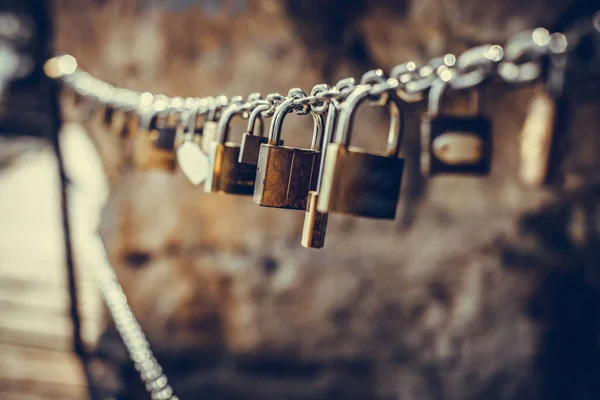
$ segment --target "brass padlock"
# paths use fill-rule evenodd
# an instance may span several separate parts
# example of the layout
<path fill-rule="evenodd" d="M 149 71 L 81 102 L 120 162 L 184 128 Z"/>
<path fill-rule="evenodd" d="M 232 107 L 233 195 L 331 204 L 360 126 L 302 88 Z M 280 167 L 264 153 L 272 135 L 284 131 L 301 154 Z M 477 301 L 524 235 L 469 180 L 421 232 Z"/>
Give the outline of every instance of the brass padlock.
<path fill-rule="evenodd" d="M 176 129 L 165 125 L 164 115 L 157 115 L 153 111 L 140 116 L 140 124 L 134 140 L 134 146 L 133 159 L 136 166 L 142 169 L 159 169 L 171 171 L 175 168 L 175 154 L 173 150 Z"/>
<path fill-rule="evenodd" d="M 439 113 L 440 101 L 443 93 L 448 83 L 438 79 L 433 83 L 429 93 L 428 110 L 422 119 L 421 130 L 421 171 L 423 175 L 428 176 L 440 174 L 473 174 L 482 175 L 490 173 L 492 153 L 491 123 L 489 119 L 479 114 L 479 99 L 478 92 L 474 90 L 470 93 L 474 98 L 472 102 L 476 105 L 473 114 L 469 116 L 458 116 Z"/>
<path fill-rule="evenodd" d="M 332 99 L 328 107 L 327 118 L 325 126 L 321 148 L 322 155 L 319 167 L 317 183 L 315 190 L 309 192 L 301 242 L 301 245 L 306 248 L 322 248 L 324 244 L 328 219 L 328 213 L 320 212 L 317 210 L 317 206 L 322 184 L 322 173 L 327 153 L 327 148 L 333 137 L 338 115 L 338 104 L 336 100 Z"/>
<path fill-rule="evenodd" d="M 262 144 L 260 148 L 256 174 L 256 183 L 254 189 L 253 202 L 261 206 L 268 207 L 302 210 L 306 210 L 308 192 L 316 187 L 318 168 L 320 161 L 319 141 L 323 130 L 323 116 L 311 111 L 314 123 L 313 137 L 310 149 L 305 149 L 285 146 L 280 144 L 281 129 L 286 115 L 298 107 L 295 103 L 296 98 L 289 98 L 281 103 L 276 110 L 271 123 L 267 144 Z"/>
<path fill-rule="evenodd" d="M 233 103 L 224 110 L 220 118 L 218 125 L 218 135 L 217 140 L 209 144 L 209 172 L 205 184 L 204 189 L 206 193 L 221 193 L 243 195 L 252 195 L 254 190 L 254 186 L 256 174 L 256 167 L 252 165 L 237 162 L 240 150 L 240 145 L 228 141 L 229 131 L 229 124 L 233 116 L 242 112 L 241 104 L 237 103 Z"/>
<path fill-rule="evenodd" d="M 258 161 L 258 156 L 261 144 L 267 143 L 268 138 L 264 136 L 264 132 L 263 123 L 261 115 L 264 112 L 270 109 L 269 103 L 265 101 L 264 103 L 256 106 L 249 115 L 247 130 L 242 137 L 238 162 L 253 165 L 257 165 Z M 260 135 L 258 136 L 254 134 L 257 118 L 259 123 L 259 129 Z"/>
<path fill-rule="evenodd" d="M 387 93 L 386 103 L 389 107 L 391 118 L 387 149 L 384 155 L 368 153 L 361 149 L 350 146 L 351 134 L 354 114 L 360 103 L 367 99 L 378 101 L 370 92 L 372 85 L 358 85 L 341 105 L 335 140 L 328 147 L 322 174 L 321 190 L 317 204 L 317 211 L 324 213 L 333 212 L 365 217 L 388 219 L 395 219 L 404 165 L 404 159 L 398 158 L 404 129 L 403 117 L 400 100 L 394 92 Z"/>
<path fill-rule="evenodd" d="M 178 127 L 178 134 L 182 137 L 177 145 L 176 155 L 179 168 L 182 172 L 194 185 L 198 185 L 206 180 L 209 170 L 209 156 L 201 148 L 201 129 L 197 129 L 197 123 L 198 107 L 183 115 L 181 123 Z"/>

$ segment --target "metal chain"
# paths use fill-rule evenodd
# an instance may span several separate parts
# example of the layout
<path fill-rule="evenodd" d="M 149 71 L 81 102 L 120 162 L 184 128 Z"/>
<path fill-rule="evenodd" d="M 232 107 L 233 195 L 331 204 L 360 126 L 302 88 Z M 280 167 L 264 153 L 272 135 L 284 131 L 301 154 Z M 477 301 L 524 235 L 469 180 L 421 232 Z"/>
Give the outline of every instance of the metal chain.
<path fill-rule="evenodd" d="M 464 90 L 476 87 L 495 75 L 509 83 L 525 83 L 538 79 L 541 74 L 541 62 L 544 57 L 569 51 L 566 36 L 561 33 L 550 34 L 544 27 L 520 33 L 511 38 L 504 47 L 490 44 L 477 46 L 467 50 L 459 56 L 448 54 L 431 59 L 427 64 L 419 66 L 413 61 L 400 64 L 392 68 L 389 78 L 379 69 L 366 72 L 359 83 L 372 85 L 371 96 L 380 97 L 389 91 L 396 91 L 400 98 L 407 102 L 422 102 L 435 80 L 441 79 L 457 90 Z M 113 86 L 88 74 L 79 68 L 74 57 L 66 54 L 49 60 L 47 71 L 50 76 L 61 80 L 76 93 L 97 103 L 129 111 L 151 110 L 158 112 L 182 113 L 193 108 L 201 115 L 215 113 L 233 102 L 243 102 L 239 96 L 228 99 L 224 96 L 200 98 L 169 97 L 161 94 L 141 93 Z M 262 113 L 262 117 L 271 117 L 279 103 L 294 97 L 295 113 L 306 114 L 311 111 L 321 114 L 325 113 L 331 101 L 342 102 L 357 85 L 353 78 L 341 79 L 334 87 L 323 84 L 314 85 L 309 96 L 300 89 L 293 89 L 285 96 L 275 93 L 265 96 L 270 108 Z M 265 105 L 259 93 L 252 93 L 241 107 L 241 112 L 248 112 L 260 104 Z"/>
<path fill-rule="evenodd" d="M 145 336 L 128 303 L 126 296 L 108 259 L 102 240 L 97 235 L 94 239 L 97 243 L 97 249 L 101 253 L 100 257 L 102 261 L 98 265 L 96 271 L 104 300 L 114 320 L 117 329 L 125 345 L 131 359 L 152 400 L 180 400 L 175 395 L 161 366 L 156 359 Z"/>

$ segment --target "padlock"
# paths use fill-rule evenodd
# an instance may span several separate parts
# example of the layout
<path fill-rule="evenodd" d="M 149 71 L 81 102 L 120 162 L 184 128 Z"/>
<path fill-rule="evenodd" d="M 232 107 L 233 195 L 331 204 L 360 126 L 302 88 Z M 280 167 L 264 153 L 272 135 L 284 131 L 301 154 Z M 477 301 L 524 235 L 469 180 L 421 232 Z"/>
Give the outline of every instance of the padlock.
<path fill-rule="evenodd" d="M 217 140 L 210 143 L 208 151 L 209 155 L 209 170 L 205 184 L 204 189 L 206 193 L 221 193 L 243 195 L 252 195 L 254 190 L 254 185 L 256 174 L 256 167 L 250 164 L 238 163 L 238 158 L 240 150 L 240 145 L 228 141 L 229 131 L 229 125 L 232 118 L 242 110 L 241 104 L 237 103 L 233 103 L 224 110 L 220 118 L 218 125 L 218 135 Z"/>
<path fill-rule="evenodd" d="M 475 97 L 476 111 L 472 116 L 458 116 L 439 113 L 440 101 L 448 83 L 438 79 L 433 83 L 429 93 L 428 110 L 422 119 L 421 128 L 421 171 L 424 176 L 431 176 L 441 174 L 467 174 L 484 175 L 490 173 L 492 153 L 491 123 L 488 118 L 479 114 L 479 104 L 478 93 L 474 91 L 470 93 Z"/>
<path fill-rule="evenodd" d="M 323 116 L 311 111 L 314 123 L 313 137 L 310 149 L 304 149 L 279 145 L 283 121 L 286 115 L 298 107 L 293 103 L 297 100 L 292 97 L 282 102 L 276 110 L 271 123 L 267 144 L 262 144 L 260 148 L 256 174 L 256 183 L 254 189 L 253 202 L 261 206 L 268 207 L 301 210 L 306 210 L 308 192 L 316 187 L 318 171 L 318 166 L 320 162 L 320 145 L 319 141 L 323 131 Z"/>
<path fill-rule="evenodd" d="M 322 176 L 321 188 L 317 204 L 317 211 L 323 213 L 334 212 L 372 218 L 395 219 L 404 165 L 404 160 L 398 157 L 402 140 L 404 125 L 400 100 L 394 92 L 388 92 L 386 102 L 390 109 L 391 120 L 386 151 L 384 155 L 369 153 L 350 145 L 351 134 L 354 114 L 360 103 L 367 99 L 374 100 L 369 92 L 372 85 L 358 85 L 340 106 L 340 114 L 334 142 L 328 145 Z"/>
<path fill-rule="evenodd" d="M 175 137 L 176 129 L 165 125 L 164 116 L 149 112 L 140 116 L 140 123 L 138 131 L 135 137 L 133 158 L 136 166 L 142 169 L 160 169 L 170 171 L 175 168 L 175 154 L 173 150 Z"/>
<path fill-rule="evenodd" d="M 228 101 L 227 96 L 220 96 L 213 100 L 211 105 L 210 103 L 209 105 L 208 113 L 202 129 L 202 148 L 207 154 L 212 142 L 216 141 L 218 137 L 218 121 L 219 115 L 222 109 L 227 105 Z"/>
<path fill-rule="evenodd" d="M 323 135 L 321 149 L 321 157 L 318 174 L 317 184 L 315 190 L 309 192 L 301 242 L 301 245 L 306 248 L 322 248 L 324 244 L 328 219 L 328 213 L 318 212 L 317 206 L 322 184 L 322 173 L 327 153 L 327 148 L 333 137 L 338 115 L 338 104 L 336 100 L 332 99 L 328 107 L 327 118 Z"/>
<path fill-rule="evenodd" d="M 120 109 L 114 109 L 112 113 L 111 120 L 109 126 L 109 130 L 111 134 L 117 137 L 124 137 L 127 135 L 128 123 L 130 116 L 128 112 L 124 110 Z"/>
<path fill-rule="evenodd" d="M 270 109 L 270 105 L 266 102 L 262 104 L 257 105 L 252 111 L 249 116 L 247 130 L 242 137 L 238 162 L 253 165 L 257 165 L 260 148 L 261 144 L 267 143 L 268 138 L 264 136 L 263 122 L 260 114 Z M 260 135 L 258 136 L 254 134 L 255 129 L 255 125 L 257 118 L 259 123 L 259 129 Z"/>
<path fill-rule="evenodd" d="M 201 129 L 197 129 L 197 119 L 198 109 L 196 108 L 183 115 L 181 123 L 178 127 L 178 134 L 182 136 L 176 146 L 176 155 L 179 168 L 182 172 L 194 185 L 198 185 L 206 180 L 209 170 L 209 159 L 208 154 L 201 150 Z"/>

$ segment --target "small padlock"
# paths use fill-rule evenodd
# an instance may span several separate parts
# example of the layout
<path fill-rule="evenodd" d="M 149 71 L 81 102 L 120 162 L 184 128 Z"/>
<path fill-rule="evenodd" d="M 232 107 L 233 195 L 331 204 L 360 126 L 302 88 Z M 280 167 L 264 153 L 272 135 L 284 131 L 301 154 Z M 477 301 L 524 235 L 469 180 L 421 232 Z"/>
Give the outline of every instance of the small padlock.
<path fill-rule="evenodd" d="M 432 85 L 429 93 L 428 106 L 428 112 L 423 116 L 421 126 L 421 171 L 424 176 L 431 176 L 439 174 L 471 174 L 482 175 L 490 173 L 492 153 L 491 123 L 487 117 L 479 115 L 479 103 L 477 91 L 470 92 L 477 98 L 475 102 L 477 110 L 472 116 L 458 116 L 439 113 L 440 100 L 448 83 L 438 79 Z"/>
<path fill-rule="evenodd" d="M 317 206 L 322 184 L 322 173 L 327 153 L 327 148 L 333 137 L 338 114 L 338 104 L 336 100 L 332 99 L 328 107 L 327 118 L 323 135 L 323 139 L 321 149 L 322 154 L 319 166 L 317 184 L 315 190 L 309 192 L 307 202 L 307 208 L 304 221 L 301 245 L 306 248 L 320 248 L 324 247 L 325 238 L 328 219 L 328 213 L 318 212 Z"/>
<path fill-rule="evenodd" d="M 311 111 L 314 122 L 313 138 L 310 149 L 306 149 L 284 146 L 280 144 L 281 131 L 284 119 L 287 114 L 298 107 L 294 104 L 297 98 L 289 98 L 281 103 L 276 110 L 271 125 L 267 144 L 261 144 L 260 148 L 256 174 L 256 183 L 254 189 L 253 202 L 261 206 L 268 207 L 302 210 L 306 210 L 308 192 L 316 187 L 318 171 L 318 166 L 320 162 L 320 138 L 323 131 L 323 116 Z"/>
<path fill-rule="evenodd" d="M 104 111 L 104 122 L 110 134 L 114 136 L 119 137 L 123 136 L 124 131 L 127 126 L 127 119 L 128 117 L 126 111 L 114 108 L 107 104 Z"/>
<path fill-rule="evenodd" d="M 175 161 L 174 144 L 176 129 L 173 127 L 166 126 L 163 116 L 151 112 L 140 116 L 140 123 L 138 131 L 135 136 L 134 149 L 134 162 L 140 169 L 160 169 L 170 171 L 175 168 Z"/>
<path fill-rule="evenodd" d="M 227 104 L 228 100 L 226 96 L 220 96 L 213 100 L 211 105 L 210 103 L 207 116 L 202 129 L 202 148 L 207 154 L 212 142 L 216 141 L 218 137 L 218 120 L 220 112 Z"/>
<path fill-rule="evenodd" d="M 264 136 L 263 122 L 260 114 L 270 109 L 270 105 L 266 102 L 262 104 L 257 105 L 252 111 L 249 116 L 247 130 L 242 137 L 238 162 L 253 165 L 257 165 L 260 148 L 261 144 L 267 143 L 268 138 Z M 254 135 L 255 127 L 255 123 L 258 118 L 260 136 Z"/>
<path fill-rule="evenodd" d="M 197 129 L 196 123 L 198 110 L 197 108 L 192 110 L 188 113 L 182 116 L 182 122 L 178 128 L 178 134 L 182 136 L 177 145 L 176 156 L 179 167 L 182 172 L 194 185 L 198 185 L 206 180 L 209 170 L 209 159 L 208 154 L 201 150 L 201 129 Z"/>
<path fill-rule="evenodd" d="M 395 219 L 404 165 L 404 159 L 398 158 L 404 129 L 403 115 L 399 99 L 394 92 L 388 92 L 386 102 L 389 107 L 391 118 L 387 149 L 384 155 L 368 153 L 361 149 L 349 146 L 355 111 L 362 101 L 369 99 L 377 101 L 370 93 L 372 85 L 358 85 L 341 105 L 335 140 L 328 147 L 322 174 L 322 181 L 316 210 L 322 213 L 334 212 L 365 217 L 388 219 Z"/>
<path fill-rule="evenodd" d="M 256 174 L 256 167 L 250 164 L 238 163 L 238 159 L 240 150 L 240 145 L 228 141 L 229 131 L 229 123 L 234 116 L 242 111 L 241 103 L 233 103 L 224 110 L 220 118 L 218 125 L 218 134 L 217 141 L 210 142 L 208 151 L 209 155 L 209 170 L 204 189 L 206 193 L 221 193 L 243 195 L 252 195 L 254 190 L 254 186 Z"/>

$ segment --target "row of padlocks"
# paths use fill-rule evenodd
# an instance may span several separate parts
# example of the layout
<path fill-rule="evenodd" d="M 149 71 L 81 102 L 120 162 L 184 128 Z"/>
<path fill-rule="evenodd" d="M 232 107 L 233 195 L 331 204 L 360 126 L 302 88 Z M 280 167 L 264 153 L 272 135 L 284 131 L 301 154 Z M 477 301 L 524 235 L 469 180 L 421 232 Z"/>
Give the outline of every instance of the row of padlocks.
<path fill-rule="evenodd" d="M 493 151 L 491 121 L 480 113 L 478 93 L 481 85 L 496 81 L 506 84 L 534 84 L 540 87 L 524 127 L 521 176 L 528 184 L 543 184 L 547 179 L 558 135 L 555 108 L 567 92 L 565 83 L 573 79 L 573 65 L 577 66 L 577 79 L 585 76 L 587 65 L 579 60 L 575 50 L 588 37 L 600 44 L 600 32 L 593 24 L 586 30 L 579 30 L 577 36 L 549 32 L 542 28 L 518 34 L 504 46 L 484 45 L 467 50 L 458 57 L 447 54 L 419 67 L 413 61 L 393 67 L 389 78 L 380 69 L 366 72 L 358 84 L 351 78 L 343 79 L 333 87 L 323 84 L 316 85 L 308 96 L 302 89 L 291 89 L 287 96 L 272 93 L 263 100 L 259 94 L 252 94 L 245 101 L 242 97 L 172 98 L 113 87 L 79 70 L 73 58 L 57 57 L 48 68 L 50 74 L 60 78 L 78 95 L 91 99 L 101 106 L 110 131 L 135 138 L 134 161 L 139 168 L 172 170 L 178 166 L 193 184 L 204 184 L 204 192 L 250 196 L 258 206 L 306 211 L 302 246 L 316 248 L 323 247 L 328 213 L 340 213 L 353 216 L 393 220 L 396 215 L 404 166 L 401 156 L 405 104 L 426 100 L 428 106 L 421 123 L 421 173 L 426 176 L 445 174 L 487 175 L 490 171 Z M 352 146 L 353 122 L 357 110 L 364 102 L 389 109 L 390 128 L 385 152 L 377 154 Z M 281 140 L 283 121 L 291 113 L 311 115 L 314 125 L 310 149 L 288 146 Z M 471 115 L 444 114 L 441 110 L 442 97 L 448 93 L 467 93 L 471 100 Z M 236 116 L 247 120 L 247 128 L 240 143 L 229 140 L 231 120 Z M 265 118 L 271 118 L 268 134 L 264 134 L 263 123 Z"/>

